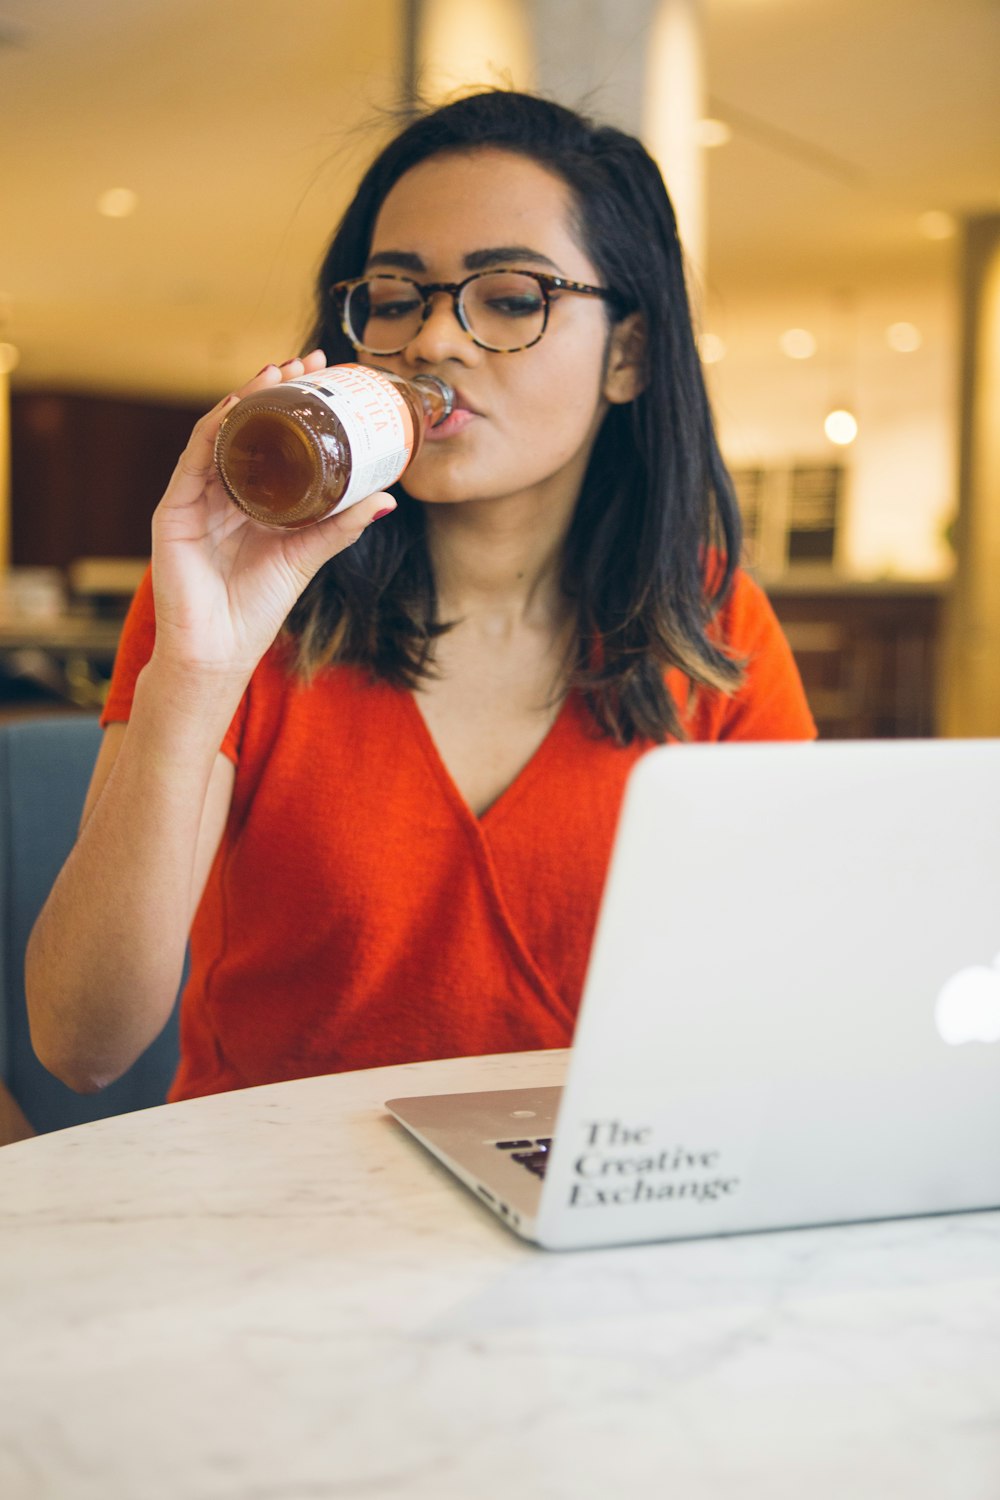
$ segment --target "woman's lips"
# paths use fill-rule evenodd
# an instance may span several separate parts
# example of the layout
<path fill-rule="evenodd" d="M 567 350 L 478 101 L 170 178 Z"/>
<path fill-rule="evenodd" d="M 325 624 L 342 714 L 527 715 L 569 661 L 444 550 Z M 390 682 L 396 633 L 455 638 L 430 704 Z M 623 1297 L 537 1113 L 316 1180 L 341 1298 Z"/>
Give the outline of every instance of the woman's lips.
<path fill-rule="evenodd" d="M 425 441 L 432 442 L 441 441 L 454 436 L 461 432 L 475 419 L 477 414 L 467 408 L 460 406 L 455 408 L 445 420 L 436 426 L 429 426 L 425 432 Z"/>

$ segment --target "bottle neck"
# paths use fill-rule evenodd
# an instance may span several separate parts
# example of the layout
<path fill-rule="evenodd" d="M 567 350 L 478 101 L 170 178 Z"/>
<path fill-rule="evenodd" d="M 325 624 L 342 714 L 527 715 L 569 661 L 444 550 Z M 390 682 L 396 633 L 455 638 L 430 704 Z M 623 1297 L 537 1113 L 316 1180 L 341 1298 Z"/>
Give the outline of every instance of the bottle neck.
<path fill-rule="evenodd" d="M 442 378 L 428 374 L 422 374 L 411 378 L 410 383 L 414 389 L 423 407 L 429 425 L 434 428 L 444 421 L 453 411 L 455 402 L 455 392 Z"/>

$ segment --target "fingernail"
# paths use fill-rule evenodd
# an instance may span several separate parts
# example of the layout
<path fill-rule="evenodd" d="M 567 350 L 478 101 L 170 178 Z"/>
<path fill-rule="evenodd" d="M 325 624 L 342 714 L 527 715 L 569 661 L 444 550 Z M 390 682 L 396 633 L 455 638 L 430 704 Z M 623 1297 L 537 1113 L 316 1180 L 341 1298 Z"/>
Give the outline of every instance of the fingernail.
<path fill-rule="evenodd" d="M 288 368 L 291 364 L 300 363 L 299 357 L 294 357 L 282 363 L 279 368 L 284 369 Z"/>
<path fill-rule="evenodd" d="M 375 513 L 372 518 L 372 521 L 376 521 L 392 513 L 396 508 L 395 504 L 384 508 Z"/>
<path fill-rule="evenodd" d="M 258 371 L 256 376 L 253 378 L 258 378 L 262 375 L 267 371 L 275 367 L 272 363 L 268 363 Z"/>

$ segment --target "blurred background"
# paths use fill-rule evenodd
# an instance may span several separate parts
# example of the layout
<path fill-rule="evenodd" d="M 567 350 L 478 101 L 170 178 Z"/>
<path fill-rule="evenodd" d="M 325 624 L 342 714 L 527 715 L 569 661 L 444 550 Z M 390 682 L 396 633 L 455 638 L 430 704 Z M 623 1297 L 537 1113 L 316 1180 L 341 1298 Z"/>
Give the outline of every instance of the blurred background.
<path fill-rule="evenodd" d="M 661 164 L 679 211 L 707 380 L 747 524 L 747 557 L 784 621 L 824 735 L 1000 734 L 1000 2 L 986 0 L 310 0 L 0 0 L 0 714 L 99 704 L 125 603 L 148 554 L 149 518 L 194 416 L 264 364 L 298 350 L 311 321 L 313 277 L 327 241 L 365 166 L 418 98 L 433 102 L 477 83 L 534 88 L 639 133 Z"/>

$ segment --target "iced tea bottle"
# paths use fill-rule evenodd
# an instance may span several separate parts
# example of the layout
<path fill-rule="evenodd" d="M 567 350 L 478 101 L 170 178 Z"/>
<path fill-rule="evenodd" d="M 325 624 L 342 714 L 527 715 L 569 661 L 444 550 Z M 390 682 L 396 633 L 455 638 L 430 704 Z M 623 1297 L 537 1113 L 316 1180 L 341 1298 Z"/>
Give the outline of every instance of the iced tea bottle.
<path fill-rule="evenodd" d="M 346 363 L 244 397 L 223 420 L 216 442 L 215 457 L 220 476 L 233 501 L 256 521 L 274 527 L 297 529 L 319 521 L 392 484 L 418 453 L 427 427 L 437 425 L 450 414 L 455 400 L 451 387 L 434 375 L 419 375 L 408 379 L 383 370 Z"/>

